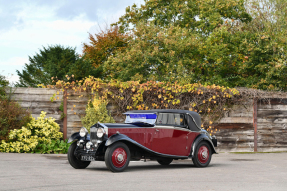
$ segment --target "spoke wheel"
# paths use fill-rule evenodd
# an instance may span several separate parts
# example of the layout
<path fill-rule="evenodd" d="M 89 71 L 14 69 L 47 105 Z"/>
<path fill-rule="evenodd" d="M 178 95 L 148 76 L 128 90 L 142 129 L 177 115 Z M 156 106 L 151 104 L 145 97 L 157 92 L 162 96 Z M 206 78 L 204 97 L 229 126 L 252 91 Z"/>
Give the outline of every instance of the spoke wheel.
<path fill-rule="evenodd" d="M 68 155 L 67 153 L 68 160 L 71 166 L 76 169 L 83 169 L 87 167 L 87 165 L 88 167 L 91 161 L 82 161 L 77 158 L 74 154 L 74 152 L 77 147 L 77 143 L 75 142 L 71 144 L 68 150 Z"/>
<path fill-rule="evenodd" d="M 208 143 L 204 141 L 199 143 L 195 151 L 194 155 L 192 159 L 195 166 L 200 167 L 204 167 L 208 166 L 211 160 L 211 155 L 212 157 L 211 150 L 211 149 Z"/>
<path fill-rule="evenodd" d="M 128 166 L 130 159 L 130 153 L 129 149 L 126 144 L 122 143 L 123 142 L 118 142 L 108 147 L 105 154 L 105 162 L 107 167 L 113 172 L 121 172 L 125 170 Z"/>

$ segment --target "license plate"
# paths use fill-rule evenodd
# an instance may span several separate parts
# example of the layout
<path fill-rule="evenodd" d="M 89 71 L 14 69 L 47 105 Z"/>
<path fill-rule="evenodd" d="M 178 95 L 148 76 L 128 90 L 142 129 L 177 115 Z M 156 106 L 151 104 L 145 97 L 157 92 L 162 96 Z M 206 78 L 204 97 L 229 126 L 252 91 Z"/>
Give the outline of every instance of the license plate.
<path fill-rule="evenodd" d="M 95 161 L 95 158 L 92 156 L 81 156 L 81 160 L 84 161 Z"/>

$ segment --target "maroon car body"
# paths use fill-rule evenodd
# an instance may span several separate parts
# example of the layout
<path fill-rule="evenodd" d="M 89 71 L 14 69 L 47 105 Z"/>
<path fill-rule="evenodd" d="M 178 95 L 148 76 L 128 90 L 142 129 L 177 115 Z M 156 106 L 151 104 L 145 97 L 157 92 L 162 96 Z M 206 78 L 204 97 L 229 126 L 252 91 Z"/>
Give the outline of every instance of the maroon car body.
<path fill-rule="evenodd" d="M 216 153 L 215 148 L 217 144 L 216 138 L 209 135 L 207 131 L 201 129 L 201 120 L 199 115 L 195 112 L 184 110 L 153 110 L 139 111 L 129 111 L 125 113 L 126 117 L 125 123 L 107 123 L 103 124 L 98 122 L 90 128 L 90 135 L 83 126 L 79 133 L 75 133 L 70 137 L 68 142 L 73 142 L 70 147 L 68 153 L 68 158 L 71 165 L 75 168 L 85 168 L 89 165 L 91 161 L 105 161 L 107 167 L 114 172 L 120 172 L 124 170 L 128 167 L 129 161 L 144 159 L 156 160 L 162 165 L 168 165 L 174 160 L 191 158 L 195 166 L 200 167 L 205 167 L 209 165 L 212 154 Z"/>

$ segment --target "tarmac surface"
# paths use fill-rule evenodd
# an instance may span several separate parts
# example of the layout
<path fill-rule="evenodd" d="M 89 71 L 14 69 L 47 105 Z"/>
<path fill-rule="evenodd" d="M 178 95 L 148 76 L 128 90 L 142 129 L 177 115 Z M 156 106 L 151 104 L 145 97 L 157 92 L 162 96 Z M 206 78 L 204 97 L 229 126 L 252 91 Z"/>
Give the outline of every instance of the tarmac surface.
<path fill-rule="evenodd" d="M 250 191 L 287 191 L 287 153 L 266 153 L 244 154 L 221 153 L 213 156 L 210 165 L 206 168 L 197 168 L 193 165 L 191 160 L 180 160 L 172 162 L 170 166 L 161 166 L 155 161 L 142 161 L 130 162 L 128 169 L 124 172 L 120 173 L 112 173 L 106 167 L 104 162 L 93 162 L 85 169 L 78 170 L 74 169 L 69 165 L 66 155 L 46 154 L 30 154 L 0 153 L 0 190 L 10 191 L 15 190 L 27 191 L 34 190 L 78 190 L 82 191 L 87 190 L 185 190 L 199 190 L 210 191 L 208 190 L 231 191 L 243 190 Z"/>

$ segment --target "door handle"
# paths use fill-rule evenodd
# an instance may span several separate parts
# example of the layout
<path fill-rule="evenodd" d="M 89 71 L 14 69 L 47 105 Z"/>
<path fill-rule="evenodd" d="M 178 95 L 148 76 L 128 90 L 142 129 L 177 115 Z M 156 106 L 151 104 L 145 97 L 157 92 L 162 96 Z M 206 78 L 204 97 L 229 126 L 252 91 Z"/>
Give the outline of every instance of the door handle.
<path fill-rule="evenodd" d="M 154 130 L 158 132 L 160 130 L 156 129 Z"/>

